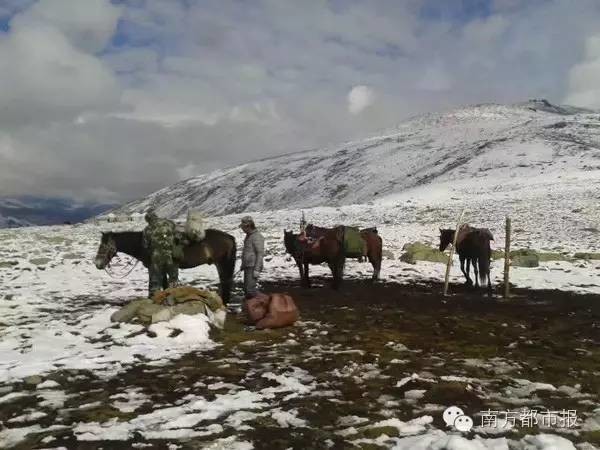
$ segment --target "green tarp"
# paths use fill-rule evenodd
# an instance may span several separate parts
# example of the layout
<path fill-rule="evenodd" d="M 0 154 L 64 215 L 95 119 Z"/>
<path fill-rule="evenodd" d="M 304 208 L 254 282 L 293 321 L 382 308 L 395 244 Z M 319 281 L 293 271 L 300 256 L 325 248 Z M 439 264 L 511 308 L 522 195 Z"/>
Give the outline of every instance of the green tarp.
<path fill-rule="evenodd" d="M 180 286 L 157 292 L 152 299 L 137 299 L 132 301 L 111 316 L 111 322 L 122 322 L 141 323 L 147 325 L 162 321 L 167 321 L 179 314 L 185 314 L 189 315 L 202 314 L 208 316 L 212 323 L 219 327 L 218 321 L 214 319 L 216 313 L 220 311 L 225 312 L 225 307 L 219 295 L 213 292 L 186 286 Z"/>
<path fill-rule="evenodd" d="M 358 228 L 352 227 L 345 227 L 344 234 L 344 243 L 345 255 L 348 257 L 357 257 L 365 255 L 365 243 L 362 237 Z"/>

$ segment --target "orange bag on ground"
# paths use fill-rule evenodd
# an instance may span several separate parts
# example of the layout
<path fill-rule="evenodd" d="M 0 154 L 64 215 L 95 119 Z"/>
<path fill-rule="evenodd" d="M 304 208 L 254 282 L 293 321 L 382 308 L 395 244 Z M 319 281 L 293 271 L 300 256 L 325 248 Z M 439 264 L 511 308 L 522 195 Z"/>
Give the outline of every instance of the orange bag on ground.
<path fill-rule="evenodd" d="M 258 293 L 255 297 L 248 299 L 244 302 L 244 308 L 245 312 L 248 317 L 250 323 L 254 324 L 263 318 L 267 315 L 270 301 L 270 296 L 263 293 Z"/>
<path fill-rule="evenodd" d="M 292 297 L 286 294 L 275 293 L 268 296 L 264 294 L 260 294 L 253 298 L 246 301 L 246 311 L 250 320 L 258 329 L 271 328 L 280 328 L 293 325 L 299 318 L 299 311 L 295 304 Z"/>

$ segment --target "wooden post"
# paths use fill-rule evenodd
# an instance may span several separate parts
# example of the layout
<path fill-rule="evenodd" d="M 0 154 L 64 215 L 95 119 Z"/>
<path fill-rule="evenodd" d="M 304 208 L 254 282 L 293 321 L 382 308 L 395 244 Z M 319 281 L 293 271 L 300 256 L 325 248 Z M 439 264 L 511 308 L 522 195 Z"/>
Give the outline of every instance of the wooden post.
<path fill-rule="evenodd" d="M 462 220 L 465 210 L 463 209 L 459 217 L 455 230 L 452 246 L 450 250 L 446 269 L 444 286 L 443 295 L 447 296 L 448 289 L 449 283 L 449 278 L 452 261 L 459 229 L 462 224 Z"/>
<path fill-rule="evenodd" d="M 305 218 L 304 211 L 302 211 L 302 215 L 300 223 L 300 233 L 302 236 L 305 232 L 306 223 Z"/>
<path fill-rule="evenodd" d="M 504 298 L 509 298 L 510 294 L 509 289 L 509 281 L 510 259 L 510 252 L 511 230 L 511 219 L 508 217 L 506 217 L 505 243 L 505 249 L 504 272 Z"/>

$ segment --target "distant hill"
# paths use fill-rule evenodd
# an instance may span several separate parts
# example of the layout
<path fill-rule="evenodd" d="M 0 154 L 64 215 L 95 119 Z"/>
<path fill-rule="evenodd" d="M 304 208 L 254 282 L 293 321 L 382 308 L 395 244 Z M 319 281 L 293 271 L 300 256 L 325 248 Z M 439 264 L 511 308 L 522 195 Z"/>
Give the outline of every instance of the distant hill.
<path fill-rule="evenodd" d="M 73 223 L 81 222 L 86 219 L 100 214 L 110 209 L 115 207 L 115 205 L 98 204 L 80 204 L 67 199 L 53 198 L 47 198 L 28 196 L 21 197 L 0 198 L 0 228 L 8 228 L 37 225 L 47 225 L 62 224 L 66 222 Z"/>
<path fill-rule="evenodd" d="M 164 188 L 140 200 L 131 202 L 117 209 L 114 213 L 123 214 L 143 211 L 154 204 L 162 216 L 179 217 L 191 207 L 212 215 L 294 208 L 304 208 L 367 203 L 415 189 L 432 188 L 447 189 L 443 186 L 465 184 L 465 191 L 494 192 L 510 184 L 513 195 L 518 196 L 520 189 L 527 189 L 534 184 L 539 187 L 560 185 L 566 178 L 600 179 L 600 113 L 584 109 L 554 105 L 545 100 L 533 100 L 511 105 L 485 104 L 461 108 L 445 113 L 430 113 L 407 120 L 394 129 L 370 138 L 329 148 L 290 154 L 249 163 L 200 175 Z"/>

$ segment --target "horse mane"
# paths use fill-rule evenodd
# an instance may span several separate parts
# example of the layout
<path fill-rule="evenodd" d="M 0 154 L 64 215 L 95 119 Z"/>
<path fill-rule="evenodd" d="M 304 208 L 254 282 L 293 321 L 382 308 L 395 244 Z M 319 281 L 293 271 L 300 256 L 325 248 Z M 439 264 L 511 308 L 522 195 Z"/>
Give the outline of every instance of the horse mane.
<path fill-rule="evenodd" d="M 378 229 L 375 227 L 368 227 L 370 228 L 361 229 L 360 232 L 363 233 L 371 233 L 378 234 Z"/>
<path fill-rule="evenodd" d="M 217 235 L 225 237 L 232 238 L 233 240 L 233 236 L 228 233 L 221 230 L 209 228 L 205 230 L 205 231 L 207 235 L 210 234 Z"/>
<path fill-rule="evenodd" d="M 139 236 L 140 240 L 141 239 L 142 231 L 139 231 L 128 230 L 124 231 L 112 231 L 102 232 L 102 237 L 116 236 L 118 237 L 131 236 L 129 237 Z"/>

